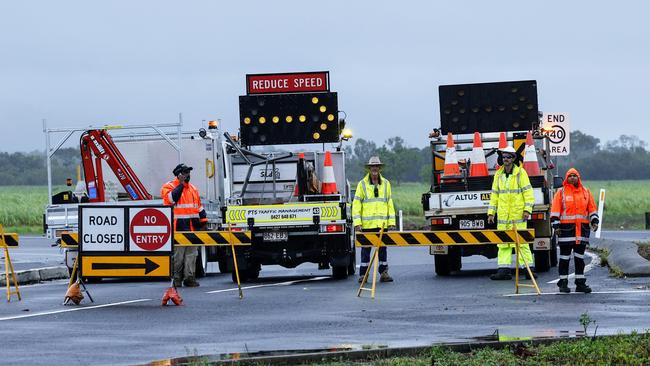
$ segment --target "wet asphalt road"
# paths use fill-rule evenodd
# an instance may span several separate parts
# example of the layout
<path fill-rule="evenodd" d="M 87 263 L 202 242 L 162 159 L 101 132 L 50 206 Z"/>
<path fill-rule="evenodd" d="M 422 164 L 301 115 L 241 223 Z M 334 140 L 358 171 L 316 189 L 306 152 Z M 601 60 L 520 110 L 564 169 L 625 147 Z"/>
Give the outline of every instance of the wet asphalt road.
<path fill-rule="evenodd" d="M 598 323 L 598 334 L 650 329 L 648 278 L 625 279 L 610 278 L 606 267 L 592 266 L 586 277 L 596 294 L 513 296 L 514 281 L 494 282 L 487 278 L 496 262 L 480 257 L 463 258 L 463 272 L 451 277 L 435 277 L 433 270 L 433 259 L 426 248 L 395 248 L 389 251 L 390 271 L 396 282 L 378 285 L 376 299 L 356 297 L 356 278 L 336 282 L 328 278 L 329 271 L 318 271 L 315 265 L 304 265 L 295 269 L 264 267 L 259 281 L 244 285 L 244 299 L 240 300 L 228 274 L 214 274 L 201 280 L 201 287 L 180 290 L 186 305 L 182 307 L 160 307 L 160 298 L 169 283 L 112 281 L 88 285 L 96 303 L 83 302 L 79 307 L 60 305 L 68 282 L 62 281 L 21 287 L 24 301 L 0 302 L 0 349 L 3 364 L 132 364 L 188 355 L 283 349 L 324 348 L 345 345 L 422 345 L 434 342 L 462 341 L 491 334 L 496 330 L 506 336 L 539 336 L 558 335 L 582 329 L 577 319 L 586 311 Z M 538 281 L 543 293 L 555 293 L 556 271 L 540 274 Z"/>

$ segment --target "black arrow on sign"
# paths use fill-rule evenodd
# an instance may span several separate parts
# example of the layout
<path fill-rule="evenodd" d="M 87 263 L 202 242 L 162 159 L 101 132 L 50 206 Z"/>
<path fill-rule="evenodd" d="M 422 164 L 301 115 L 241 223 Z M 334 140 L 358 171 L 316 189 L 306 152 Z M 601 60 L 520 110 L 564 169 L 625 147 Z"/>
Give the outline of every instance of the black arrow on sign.
<path fill-rule="evenodd" d="M 92 263 L 92 270 L 108 270 L 131 269 L 145 269 L 145 275 L 155 270 L 161 266 L 148 258 L 144 258 L 145 263 Z"/>

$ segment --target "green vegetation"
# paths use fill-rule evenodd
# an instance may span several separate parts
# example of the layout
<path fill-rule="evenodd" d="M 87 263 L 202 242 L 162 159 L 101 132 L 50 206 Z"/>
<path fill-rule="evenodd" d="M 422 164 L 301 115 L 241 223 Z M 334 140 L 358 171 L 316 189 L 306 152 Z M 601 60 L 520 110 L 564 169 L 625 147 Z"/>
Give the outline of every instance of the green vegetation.
<path fill-rule="evenodd" d="M 638 251 L 639 255 L 640 255 L 646 259 L 650 260 L 650 243 L 646 242 L 637 242 L 638 247 Z"/>
<path fill-rule="evenodd" d="M 483 348 L 467 353 L 461 353 L 452 351 L 443 347 L 435 347 L 427 354 L 417 357 L 403 357 L 366 361 L 333 362 L 324 364 L 329 366 L 372 365 L 392 366 L 411 365 L 458 366 L 509 365 L 539 366 L 552 365 L 647 365 L 650 361 L 650 332 L 641 334 L 621 335 L 595 338 L 587 337 L 578 339 L 555 342 L 547 345 L 514 344 L 501 349 Z"/>
<path fill-rule="evenodd" d="M 605 188 L 607 192 L 605 213 L 603 222 L 606 229 L 643 229 L 645 221 L 645 211 L 650 209 L 650 179 L 639 181 L 593 181 L 584 183 L 590 188 L 596 199 L 600 188 Z M 41 233 L 43 209 L 47 203 L 47 188 L 43 186 L 0 186 L 0 224 L 4 225 L 7 231 L 17 231 L 21 233 Z M 427 228 L 422 212 L 421 195 L 429 190 L 429 183 L 408 183 L 394 184 L 393 189 L 394 200 L 397 210 L 402 210 L 404 226 L 408 229 Z M 56 187 L 53 192 L 59 192 L 63 187 Z"/>

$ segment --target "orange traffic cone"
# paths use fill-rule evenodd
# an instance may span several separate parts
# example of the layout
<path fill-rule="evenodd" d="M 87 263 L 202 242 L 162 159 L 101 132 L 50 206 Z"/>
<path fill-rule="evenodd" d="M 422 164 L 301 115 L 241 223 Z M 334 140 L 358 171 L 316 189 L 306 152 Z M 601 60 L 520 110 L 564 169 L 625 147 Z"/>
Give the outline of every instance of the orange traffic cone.
<path fill-rule="evenodd" d="M 499 139 L 498 150 L 500 150 L 508 146 L 508 144 L 506 134 L 505 132 L 501 132 L 499 136 Z M 495 168 L 497 171 L 500 167 L 499 163 L 495 164 Z"/>
<path fill-rule="evenodd" d="M 299 185 L 300 177 L 301 174 L 304 174 L 304 160 L 305 156 L 303 152 L 300 152 L 298 155 L 297 173 L 296 178 L 295 187 L 293 195 L 295 197 L 299 197 L 300 195 Z"/>
<path fill-rule="evenodd" d="M 474 135 L 473 148 L 471 154 L 471 162 L 469 174 L 470 177 L 483 177 L 488 176 L 488 169 L 484 153 L 480 136 L 479 132 L 475 132 Z"/>
<path fill-rule="evenodd" d="M 523 163 L 523 167 L 529 176 L 538 176 L 542 175 L 541 172 L 538 161 L 537 154 L 533 140 L 532 133 L 528 131 L 526 139 L 526 143 L 524 153 Z"/>
<path fill-rule="evenodd" d="M 337 194 L 337 188 L 335 178 L 334 171 L 332 163 L 331 152 L 326 150 L 325 155 L 323 171 L 323 176 L 321 188 L 321 194 Z"/>
<path fill-rule="evenodd" d="M 460 168 L 458 164 L 458 160 L 452 133 L 448 133 L 447 144 L 445 158 L 445 162 L 443 174 L 443 178 L 461 177 Z"/>

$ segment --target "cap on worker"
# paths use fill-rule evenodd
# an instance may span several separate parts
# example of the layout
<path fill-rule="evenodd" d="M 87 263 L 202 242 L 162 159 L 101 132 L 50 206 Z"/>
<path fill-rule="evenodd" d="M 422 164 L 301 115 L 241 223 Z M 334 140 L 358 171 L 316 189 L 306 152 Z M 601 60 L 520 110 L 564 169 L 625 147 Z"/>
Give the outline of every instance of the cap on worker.
<path fill-rule="evenodd" d="M 381 162 L 379 157 L 377 156 L 372 156 L 371 158 L 370 156 L 368 163 L 365 165 L 369 167 L 372 166 L 381 166 L 385 165 Z"/>
<path fill-rule="evenodd" d="M 498 150 L 502 153 L 507 153 L 511 154 L 516 155 L 516 150 L 511 146 L 507 146 L 503 148 L 501 148 Z"/>
<path fill-rule="evenodd" d="M 192 170 L 194 168 L 186 166 L 185 164 L 181 163 L 176 166 L 173 171 L 174 176 L 176 176 L 181 173 L 184 172 L 188 172 Z"/>

